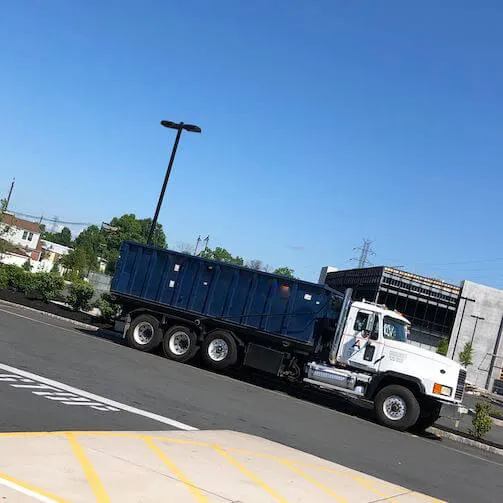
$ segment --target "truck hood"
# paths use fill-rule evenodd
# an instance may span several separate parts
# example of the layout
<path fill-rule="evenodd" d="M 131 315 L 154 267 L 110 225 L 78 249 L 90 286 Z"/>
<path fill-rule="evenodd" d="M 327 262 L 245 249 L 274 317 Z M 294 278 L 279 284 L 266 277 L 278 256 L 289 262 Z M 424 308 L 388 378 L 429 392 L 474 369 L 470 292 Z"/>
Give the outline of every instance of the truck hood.
<path fill-rule="evenodd" d="M 409 343 L 405 343 L 392 340 L 386 340 L 385 345 L 391 348 L 406 352 L 416 356 L 421 357 L 446 369 L 449 368 L 453 368 L 457 369 L 461 368 L 460 364 L 456 362 L 451 359 L 439 354 L 419 347 Z"/>
<path fill-rule="evenodd" d="M 385 347 L 382 360 L 379 369 L 383 372 L 398 372 L 405 375 L 413 377 L 420 381 L 426 394 L 438 399 L 445 401 L 461 401 L 455 398 L 455 392 L 457 388 L 461 368 L 460 364 L 448 358 L 433 352 L 409 344 L 387 339 L 384 343 Z M 436 383 L 452 388 L 452 392 L 450 396 L 443 396 L 435 395 L 433 390 Z"/>

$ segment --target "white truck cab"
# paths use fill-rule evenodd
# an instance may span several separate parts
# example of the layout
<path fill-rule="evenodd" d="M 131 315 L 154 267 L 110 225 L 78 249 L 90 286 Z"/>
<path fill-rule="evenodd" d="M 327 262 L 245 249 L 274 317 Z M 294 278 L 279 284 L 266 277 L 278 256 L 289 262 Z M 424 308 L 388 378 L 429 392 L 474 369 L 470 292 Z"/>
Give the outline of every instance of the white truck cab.
<path fill-rule="evenodd" d="M 350 301 L 350 290 L 346 295 L 331 349 L 328 363 L 312 362 L 307 365 L 305 382 L 334 391 L 373 401 L 378 420 L 387 426 L 403 431 L 414 426 L 418 429 L 424 429 L 430 426 L 439 418 L 442 404 L 457 406 L 459 412 L 465 411 L 461 406 L 466 372 L 459 364 L 448 358 L 408 343 L 410 323 L 404 316 L 381 305 L 363 301 Z"/>

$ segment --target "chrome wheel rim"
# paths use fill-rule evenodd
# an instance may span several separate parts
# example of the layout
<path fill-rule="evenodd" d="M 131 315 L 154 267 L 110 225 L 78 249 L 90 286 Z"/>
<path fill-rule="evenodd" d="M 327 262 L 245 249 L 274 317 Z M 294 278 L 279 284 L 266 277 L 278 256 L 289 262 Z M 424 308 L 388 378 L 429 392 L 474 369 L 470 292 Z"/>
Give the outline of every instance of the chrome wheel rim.
<path fill-rule="evenodd" d="M 227 342 L 223 339 L 215 339 L 210 342 L 208 349 L 208 354 L 210 358 L 214 361 L 219 362 L 225 359 L 229 352 L 229 346 Z"/>
<path fill-rule="evenodd" d="M 407 408 L 406 403 L 403 398 L 397 395 L 392 395 L 384 400 L 383 405 L 383 412 L 387 418 L 393 421 L 397 421 L 402 419 L 406 416 Z"/>
<path fill-rule="evenodd" d="M 133 337 L 136 343 L 140 345 L 145 345 L 151 342 L 154 337 L 154 333 L 155 331 L 153 325 L 147 321 L 143 321 L 138 324 L 134 329 L 133 333 Z"/>
<path fill-rule="evenodd" d="M 169 340 L 169 349 L 174 355 L 181 356 L 185 354 L 189 351 L 190 347 L 190 338 L 184 331 L 179 331 L 172 334 Z"/>

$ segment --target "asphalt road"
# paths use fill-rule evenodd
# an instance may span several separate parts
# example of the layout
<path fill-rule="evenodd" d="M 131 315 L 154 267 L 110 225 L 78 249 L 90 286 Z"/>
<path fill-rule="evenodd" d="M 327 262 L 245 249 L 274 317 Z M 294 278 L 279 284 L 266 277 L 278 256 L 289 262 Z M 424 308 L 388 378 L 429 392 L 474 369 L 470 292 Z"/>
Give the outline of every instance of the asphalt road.
<path fill-rule="evenodd" d="M 264 437 L 438 498 L 454 502 L 498 502 L 503 492 L 503 461 L 501 457 L 484 453 L 452 442 L 428 439 L 390 430 L 373 423 L 363 411 L 361 417 L 353 416 L 357 411 L 342 401 L 313 399 L 314 403 L 195 367 L 174 363 L 156 355 L 146 354 L 76 329 L 72 325 L 24 310 L 0 305 L 0 363 L 5 367 L 0 369 L 0 396 L 1 400 L 0 429 L 6 431 L 77 430 L 107 429 L 126 430 L 148 430 L 171 429 L 167 425 L 127 410 L 97 410 L 92 408 L 94 397 L 85 405 L 69 405 L 32 392 L 44 389 L 15 386 L 23 376 L 9 378 L 5 365 L 28 372 L 200 429 L 230 429 Z M 35 379 L 29 379 L 23 383 L 34 387 L 41 384 Z M 60 393 L 51 388 L 50 393 Z"/>

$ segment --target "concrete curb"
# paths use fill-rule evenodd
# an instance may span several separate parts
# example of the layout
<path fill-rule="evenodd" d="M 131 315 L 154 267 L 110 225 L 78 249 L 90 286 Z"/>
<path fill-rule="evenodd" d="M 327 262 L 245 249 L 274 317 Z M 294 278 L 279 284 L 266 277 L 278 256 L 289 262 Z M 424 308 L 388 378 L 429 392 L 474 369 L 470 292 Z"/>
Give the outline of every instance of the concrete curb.
<path fill-rule="evenodd" d="M 0 305 L 5 305 L 14 307 L 33 312 L 49 317 L 63 321 L 67 322 L 81 328 L 96 331 L 100 329 L 93 325 L 88 324 L 50 313 L 19 304 L 7 301 L 0 299 Z"/>
<path fill-rule="evenodd" d="M 427 431 L 443 438 L 445 438 L 486 451 L 495 454 L 503 456 L 503 449 L 491 446 L 484 443 L 455 434 L 435 427 L 430 427 Z"/>

